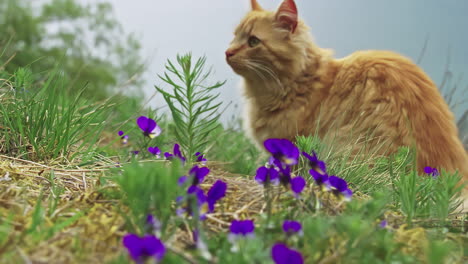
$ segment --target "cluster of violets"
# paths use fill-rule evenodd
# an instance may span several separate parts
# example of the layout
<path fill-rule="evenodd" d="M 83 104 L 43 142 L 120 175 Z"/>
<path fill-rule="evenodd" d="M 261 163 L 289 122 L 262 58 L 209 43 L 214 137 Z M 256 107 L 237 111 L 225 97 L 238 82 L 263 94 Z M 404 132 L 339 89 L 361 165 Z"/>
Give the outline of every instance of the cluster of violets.
<path fill-rule="evenodd" d="M 177 180 L 180 187 L 187 187 L 185 195 L 177 197 L 176 202 L 178 204 L 177 215 L 181 216 L 185 214 L 189 216 L 198 215 L 200 220 L 206 219 L 206 213 L 210 213 L 214 211 L 216 202 L 225 196 L 228 184 L 218 179 L 211 187 L 206 194 L 204 190 L 199 187 L 211 170 L 205 167 L 207 160 L 200 152 L 194 153 L 195 159 L 199 164 L 192 167 L 189 171 L 188 176 L 184 175 Z M 136 234 L 127 234 L 123 239 L 123 244 L 127 249 L 131 258 L 137 263 L 144 263 L 147 259 L 152 258 L 158 263 L 164 256 L 166 249 L 163 243 L 158 237 L 161 226 L 160 222 L 152 215 L 148 215 L 146 223 L 147 227 L 146 235 L 141 237 Z M 145 137 L 154 138 L 160 135 L 162 130 L 153 119 L 141 115 L 136 122 Z M 187 159 L 183 156 L 179 145 L 175 144 L 172 153 L 168 152 L 163 153 L 166 160 L 179 159 L 184 165 Z M 156 158 L 160 158 L 161 153 L 160 148 L 156 147 L 148 147 L 148 152 L 155 156 Z M 119 130 L 118 134 L 121 138 L 122 144 L 127 144 L 129 136 Z M 194 230 L 195 237 L 197 237 L 198 231 Z M 139 151 L 132 151 L 136 156 Z"/>
<path fill-rule="evenodd" d="M 205 195 L 204 190 L 199 187 L 203 182 L 205 178 L 210 172 L 209 168 L 196 165 L 189 170 L 189 175 L 180 177 L 178 181 L 179 186 L 183 187 L 187 187 L 186 196 L 180 196 L 175 200 L 179 206 L 176 214 L 180 216 L 184 214 L 192 216 L 195 214 L 194 210 L 196 209 L 201 221 L 205 219 L 207 213 L 211 213 L 214 211 L 216 202 L 223 198 L 225 196 L 227 188 L 227 184 L 221 180 L 217 180 L 211 187 Z M 192 203 L 196 203 L 195 209 Z"/>
<path fill-rule="evenodd" d="M 177 197 L 176 202 L 179 206 L 177 210 L 177 216 L 185 215 L 190 216 L 198 215 L 200 220 L 206 219 L 206 213 L 210 213 L 214 211 L 216 202 L 225 196 L 227 188 L 227 184 L 221 180 L 217 180 L 211 187 L 206 194 L 199 186 L 208 174 L 210 170 L 206 167 L 200 167 L 196 165 L 189 170 L 189 175 L 180 177 L 178 181 L 179 186 L 187 186 L 186 195 Z M 151 215 L 148 215 L 147 222 L 147 234 L 141 237 L 136 234 L 126 234 L 123 239 L 123 244 L 126 248 L 131 258 L 137 263 L 143 263 L 150 258 L 157 262 L 161 261 L 165 254 L 166 249 L 159 237 L 161 225 L 159 221 Z M 194 230 L 194 236 L 198 248 L 206 251 L 204 244 L 198 237 L 198 230 Z M 192 204 L 195 200 L 195 209 Z"/>
<path fill-rule="evenodd" d="M 136 120 L 137 126 L 141 129 L 143 136 L 147 137 L 152 139 L 158 136 L 162 133 L 162 129 L 157 125 L 156 121 L 152 119 L 145 116 L 141 116 Z M 186 162 L 186 158 L 182 155 L 179 144 L 174 144 L 173 152 L 165 152 L 163 155 L 166 160 L 171 160 L 174 158 L 178 158 L 184 163 Z M 147 150 L 150 154 L 154 155 L 157 159 L 161 158 L 161 150 L 156 146 L 152 147 L 148 147 Z M 118 134 L 120 136 L 121 142 L 124 145 L 128 144 L 129 136 L 124 133 L 124 131 L 119 131 Z M 201 162 L 202 164 L 206 164 L 206 160 L 203 155 L 199 151 L 195 154 L 197 162 Z M 135 155 L 138 155 L 141 151 L 136 150 L 131 152 Z"/>
<path fill-rule="evenodd" d="M 238 243 L 243 240 L 250 238 L 254 236 L 255 226 L 254 222 L 251 220 L 235 220 L 231 222 L 230 228 L 230 232 L 228 236 L 228 240 L 232 243 L 233 246 L 231 250 L 235 252 L 239 250 Z M 287 244 L 283 242 L 276 242 L 271 248 L 271 256 L 273 260 L 276 264 L 300 264 L 304 263 L 303 257 L 301 253 L 287 246 Z M 283 231 L 286 236 L 286 239 L 290 238 L 294 236 L 303 236 L 302 226 L 299 222 L 295 221 L 285 220 L 282 226 Z"/>
<path fill-rule="evenodd" d="M 265 140 L 264 145 L 265 149 L 272 154 L 266 165 L 258 168 L 254 179 L 259 183 L 267 187 L 271 184 L 276 185 L 280 184 L 291 190 L 294 196 L 298 198 L 306 186 L 306 179 L 300 175 L 296 176 L 292 176 L 292 167 L 298 164 L 300 156 L 300 152 L 297 146 L 287 139 L 277 139 L 274 138 Z M 333 175 L 329 176 L 326 170 L 326 165 L 324 161 L 319 160 L 315 152 L 311 154 L 302 151 L 302 156 L 306 158 L 311 168 L 309 171 L 310 176 L 314 179 L 315 183 L 321 187 L 324 191 L 330 191 L 339 198 L 349 202 L 352 196 L 352 192 L 348 187 L 347 182 L 343 179 Z M 281 242 L 273 245 L 271 249 L 271 256 L 275 263 L 279 264 L 286 263 L 290 264 L 303 263 L 303 258 L 300 252 L 288 247 L 287 244 Z M 300 223 L 296 221 L 287 221 L 283 222 L 283 230 L 288 236 L 297 235 L 302 235 L 302 227 Z M 235 230 L 245 230 L 236 226 L 240 224 L 236 222 L 236 225 L 231 227 L 231 233 L 238 232 Z M 242 222 L 250 229 L 251 223 L 247 222 Z"/>
<path fill-rule="evenodd" d="M 292 167 L 298 163 L 300 156 L 299 148 L 290 141 L 286 139 L 267 139 L 264 143 L 265 147 L 272 155 L 267 164 L 257 169 L 255 180 L 264 186 L 280 184 L 291 189 L 294 195 L 298 197 L 305 187 L 307 181 L 301 176 L 292 177 L 291 173 Z M 326 165 L 324 161 L 319 160 L 315 152 L 311 155 L 302 151 L 302 155 L 307 159 L 310 166 L 309 174 L 314 179 L 315 183 L 321 187 L 325 191 L 330 191 L 338 197 L 346 201 L 350 201 L 352 196 L 352 192 L 348 187 L 347 182 L 343 179 L 334 175 L 329 176 L 326 171 Z"/>
<path fill-rule="evenodd" d="M 206 193 L 200 186 L 211 170 L 205 167 L 207 160 L 199 151 L 195 155 L 195 159 L 198 164 L 193 166 L 187 174 L 178 179 L 178 185 L 182 188 L 186 188 L 185 195 L 177 197 L 176 202 L 178 206 L 176 214 L 180 216 L 198 216 L 201 221 L 206 220 L 206 214 L 214 211 L 216 203 L 225 196 L 228 184 L 218 179 Z M 266 187 L 281 184 L 292 191 L 293 195 L 298 199 L 306 184 L 306 179 L 300 175 L 293 177 L 292 172 L 292 166 L 298 164 L 300 156 L 299 149 L 290 141 L 286 139 L 267 139 L 264 143 L 264 147 L 272 154 L 266 165 L 258 168 L 255 177 L 256 181 Z M 127 249 L 131 258 L 137 263 L 143 263 L 151 257 L 156 263 L 162 260 L 166 252 L 166 247 L 158 237 L 160 233 L 161 224 L 153 215 L 148 215 L 146 222 L 146 234 L 142 237 L 135 234 L 127 234 L 123 239 L 123 244 Z M 302 156 L 306 158 L 311 168 L 309 173 L 314 182 L 324 191 L 330 192 L 340 199 L 346 201 L 350 201 L 353 193 L 348 187 L 347 181 L 334 175 L 328 176 L 326 169 L 326 163 L 318 158 L 315 152 L 310 153 L 302 152 Z M 271 248 L 271 257 L 276 264 L 303 264 L 304 260 L 301 253 L 291 248 L 284 242 L 291 237 L 303 235 L 302 226 L 298 221 L 284 220 L 282 229 L 286 237 L 285 241 L 275 243 Z M 255 225 L 253 220 L 232 220 L 228 239 L 231 243 L 233 252 L 239 251 L 239 242 L 253 236 L 255 232 Z M 137 124 L 145 137 L 154 138 L 161 134 L 162 130 L 155 121 L 142 115 L 137 120 Z M 184 165 L 187 159 L 182 155 L 179 144 L 175 144 L 172 153 L 164 152 L 164 158 L 168 160 L 179 159 Z M 206 245 L 200 240 L 198 230 L 194 230 L 193 235 L 199 249 L 206 250 Z M 438 169 L 430 167 L 425 167 L 423 172 L 435 178 L 439 176 Z M 157 158 L 161 158 L 160 148 L 156 147 L 148 147 L 147 151 Z M 127 144 L 129 137 L 122 131 L 118 131 L 122 144 Z M 379 225 L 382 229 L 387 227 L 387 220 L 383 220 Z M 139 154 L 138 150 L 132 153 Z"/>
<path fill-rule="evenodd" d="M 196 164 L 189 170 L 188 175 L 181 176 L 178 180 L 178 185 L 186 190 L 184 195 L 177 197 L 176 202 L 178 208 L 176 212 L 177 216 L 198 216 L 201 221 L 206 220 L 206 214 L 214 211 L 216 203 L 226 195 L 227 184 L 221 180 L 217 180 L 206 193 L 200 186 L 211 170 L 205 166 L 207 159 L 198 151 L 195 155 Z M 267 164 L 259 168 L 256 173 L 255 180 L 266 187 L 271 184 L 275 185 L 280 184 L 290 189 L 295 197 L 299 197 L 306 185 L 306 179 L 301 176 L 292 176 L 292 167 L 298 163 L 300 156 L 299 150 L 291 141 L 284 139 L 269 139 L 264 142 L 265 149 L 272 155 Z M 147 259 L 152 258 L 158 263 L 165 256 L 166 249 L 163 243 L 159 238 L 161 224 L 150 214 L 147 219 L 147 233 L 142 237 L 135 234 L 127 234 L 123 239 L 123 244 L 127 249 L 131 258 L 137 263 L 144 263 Z M 303 156 L 307 158 L 311 167 L 310 174 L 317 184 L 326 190 L 345 200 L 351 200 L 352 192 L 348 187 L 346 181 L 336 176 L 329 176 L 326 172 L 326 165 L 323 161 L 319 160 L 314 152 L 310 155 L 302 151 Z M 238 242 L 248 237 L 254 236 L 255 226 L 253 220 L 232 220 L 228 240 L 233 244 L 232 251 L 239 250 Z M 277 242 L 271 248 L 271 257 L 276 264 L 300 264 L 304 262 L 301 253 L 289 247 L 283 242 Z M 161 134 L 162 130 L 153 119 L 141 115 L 136 122 L 145 137 L 154 138 Z M 302 227 L 300 222 L 285 220 L 282 227 L 287 239 L 294 236 L 302 236 Z M 168 160 L 179 159 L 184 165 L 187 159 L 182 155 L 179 144 L 175 144 L 172 153 L 164 152 L 164 158 Z M 157 158 L 161 158 L 161 151 L 157 146 L 148 148 L 148 152 Z M 118 131 L 122 144 L 127 144 L 129 137 L 122 131 Z M 205 244 L 199 242 L 198 230 L 194 230 L 194 236 L 197 246 Z M 138 150 L 133 152 L 138 155 Z"/>

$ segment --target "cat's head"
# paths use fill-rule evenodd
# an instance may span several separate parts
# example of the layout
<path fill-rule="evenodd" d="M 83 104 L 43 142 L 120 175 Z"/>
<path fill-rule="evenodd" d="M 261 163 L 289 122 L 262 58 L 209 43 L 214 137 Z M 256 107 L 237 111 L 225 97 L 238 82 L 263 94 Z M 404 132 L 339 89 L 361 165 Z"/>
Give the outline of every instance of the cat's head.
<path fill-rule="evenodd" d="M 311 44 L 311 39 L 308 28 L 298 17 L 298 11 L 294 0 L 284 0 L 276 11 L 271 11 L 263 10 L 256 0 L 251 0 L 251 5 L 252 9 L 245 17 L 237 27 L 234 33 L 235 36 L 226 52 L 226 59 L 228 63 L 236 73 L 248 79 L 271 79 L 271 74 L 281 75 L 284 74 L 293 74 L 303 70 L 307 62 L 309 56 L 307 50 Z"/>

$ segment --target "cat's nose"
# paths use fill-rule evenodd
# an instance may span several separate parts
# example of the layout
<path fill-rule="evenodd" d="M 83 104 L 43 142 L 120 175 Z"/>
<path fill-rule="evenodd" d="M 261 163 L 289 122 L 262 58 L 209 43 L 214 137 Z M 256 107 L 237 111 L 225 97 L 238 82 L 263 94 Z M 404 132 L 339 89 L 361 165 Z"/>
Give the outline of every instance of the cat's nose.
<path fill-rule="evenodd" d="M 226 53 L 226 58 L 229 58 L 233 56 L 234 54 L 235 56 L 235 51 L 230 49 L 228 49 L 227 51 L 226 49 L 225 55 Z"/>

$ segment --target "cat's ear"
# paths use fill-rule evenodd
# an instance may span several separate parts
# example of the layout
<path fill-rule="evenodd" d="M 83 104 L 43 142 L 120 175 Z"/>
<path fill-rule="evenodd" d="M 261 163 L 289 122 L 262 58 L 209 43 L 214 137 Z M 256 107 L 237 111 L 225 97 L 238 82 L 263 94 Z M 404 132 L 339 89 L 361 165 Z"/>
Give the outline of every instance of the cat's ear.
<path fill-rule="evenodd" d="M 256 0 L 251 0 L 251 6 L 253 11 L 259 11 L 263 10 L 261 6 L 260 6 Z"/>
<path fill-rule="evenodd" d="M 296 5 L 294 1 L 295 0 L 284 0 L 278 9 L 275 17 L 277 22 L 280 27 L 287 29 L 292 33 L 294 33 L 298 23 L 298 13 Z"/>

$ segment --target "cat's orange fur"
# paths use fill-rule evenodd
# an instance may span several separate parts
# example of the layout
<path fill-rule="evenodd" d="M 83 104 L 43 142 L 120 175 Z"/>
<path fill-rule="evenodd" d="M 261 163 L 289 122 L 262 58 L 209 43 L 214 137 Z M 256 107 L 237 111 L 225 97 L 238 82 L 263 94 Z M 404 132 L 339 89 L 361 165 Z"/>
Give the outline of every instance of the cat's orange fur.
<path fill-rule="evenodd" d="M 451 171 L 460 171 L 466 181 L 468 174 L 468 156 L 459 139 L 453 115 L 432 80 L 416 65 L 410 60 L 398 54 L 387 51 L 358 51 L 343 59 L 333 59 L 331 52 L 315 45 L 305 23 L 298 18 L 296 5 L 293 0 L 284 0 L 276 12 L 263 10 L 256 1 L 252 0 L 252 9 L 242 21 L 235 31 L 235 37 L 226 53 L 227 61 L 234 71 L 243 77 L 247 107 L 246 121 L 248 131 L 260 145 L 266 138 L 286 138 L 292 140 L 298 135 L 310 135 L 319 126 L 318 134 L 322 137 L 331 132 L 332 127 L 337 124 L 338 138 L 352 135 L 367 136 L 370 148 L 386 141 L 392 143 L 384 149 L 386 154 L 394 152 L 399 146 L 417 146 L 417 168 L 422 174 L 424 166 L 430 166 Z M 254 36 L 260 40 L 250 45 L 251 36 Z"/>

